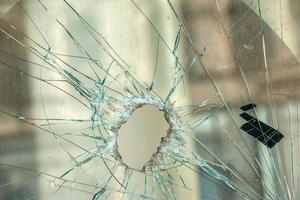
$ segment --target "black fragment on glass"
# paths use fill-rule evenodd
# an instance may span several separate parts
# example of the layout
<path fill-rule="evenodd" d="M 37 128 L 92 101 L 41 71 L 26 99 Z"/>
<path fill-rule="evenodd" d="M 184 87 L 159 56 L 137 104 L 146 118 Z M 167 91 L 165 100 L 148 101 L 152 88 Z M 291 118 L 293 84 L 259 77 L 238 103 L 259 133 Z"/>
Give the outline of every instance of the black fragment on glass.
<path fill-rule="evenodd" d="M 247 104 L 240 107 L 241 110 L 246 111 L 247 111 L 256 107 L 256 104 L 252 103 L 248 104 Z"/>
<path fill-rule="evenodd" d="M 256 138 L 261 142 L 270 148 L 271 148 L 281 140 L 284 136 L 284 135 L 280 133 L 280 132 L 269 126 L 263 122 L 260 121 L 256 118 L 252 116 L 245 112 L 244 112 L 239 115 L 248 122 L 244 124 L 241 127 L 241 129 L 250 135 Z M 254 104 L 248 104 L 246 105 L 241 107 L 241 110 L 248 110 L 252 109 L 257 106 Z M 253 106 L 252 107 L 252 108 L 249 107 Z"/>

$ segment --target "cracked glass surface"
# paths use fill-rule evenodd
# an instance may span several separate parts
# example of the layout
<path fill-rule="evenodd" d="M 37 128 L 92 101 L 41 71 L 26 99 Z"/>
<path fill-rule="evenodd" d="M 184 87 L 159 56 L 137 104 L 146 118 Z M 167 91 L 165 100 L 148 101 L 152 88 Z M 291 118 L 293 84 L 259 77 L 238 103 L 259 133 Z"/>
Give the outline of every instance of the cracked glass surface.
<path fill-rule="evenodd" d="M 0 25 L 0 87 L 1 91 L 0 106 L 1 118 L 0 133 L 0 199 L 100 199 L 147 199 L 151 200 L 170 199 L 205 199 L 289 200 L 300 198 L 299 171 L 299 70 L 299 28 L 300 4 L 296 1 L 227 0 L 223 1 L 213 0 L 190 1 L 178 0 L 149 1 L 143 0 L 52 0 L 21 0 L 4 13 Z M 169 127 L 155 150 L 139 170 L 129 166 L 122 158 L 118 144 L 119 130 L 138 108 L 151 105 L 161 111 Z M 257 139 L 241 129 L 246 122 L 240 115 L 243 111 L 239 107 L 254 102 L 256 107 L 246 112 L 257 120 L 263 138 Z M 278 130 L 284 137 L 271 148 L 267 146 L 270 139 L 267 132 L 261 130 L 264 122 L 275 134 Z M 124 142 L 140 143 L 143 138 L 130 138 Z M 157 117 L 146 113 L 144 118 L 150 120 Z M 146 127 L 137 122 L 140 131 Z"/>

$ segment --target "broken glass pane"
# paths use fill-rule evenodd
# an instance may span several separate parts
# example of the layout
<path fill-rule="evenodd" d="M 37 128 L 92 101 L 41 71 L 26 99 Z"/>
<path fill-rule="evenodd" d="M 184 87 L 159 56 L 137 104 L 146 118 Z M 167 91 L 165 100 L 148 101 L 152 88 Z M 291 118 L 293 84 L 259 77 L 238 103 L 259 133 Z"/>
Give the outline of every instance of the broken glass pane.
<path fill-rule="evenodd" d="M 219 0 L 168 0 L 162 1 L 130 0 L 126 1 L 108 0 L 23 0 L 1 3 L 0 40 L 0 87 L 1 91 L 0 106 L 0 134 L 1 138 L 0 159 L 0 199 L 7 199 L 167 199 L 300 199 L 299 173 L 300 167 L 297 157 L 300 148 L 298 111 L 299 97 L 299 28 L 300 6 L 297 1 Z M 150 113 L 144 111 L 135 126 L 125 132 L 121 132 L 135 113 L 151 105 L 158 112 Z M 150 126 L 155 119 L 168 125 L 164 134 L 154 128 L 164 126 L 157 122 Z M 150 148 L 156 137 L 160 138 L 156 148 Z M 129 148 L 139 146 L 133 154 Z M 120 140 L 121 135 L 130 137 Z M 141 135 L 147 132 L 148 139 Z M 127 133 L 135 131 L 136 136 Z M 127 144 L 117 144 L 123 141 Z"/>

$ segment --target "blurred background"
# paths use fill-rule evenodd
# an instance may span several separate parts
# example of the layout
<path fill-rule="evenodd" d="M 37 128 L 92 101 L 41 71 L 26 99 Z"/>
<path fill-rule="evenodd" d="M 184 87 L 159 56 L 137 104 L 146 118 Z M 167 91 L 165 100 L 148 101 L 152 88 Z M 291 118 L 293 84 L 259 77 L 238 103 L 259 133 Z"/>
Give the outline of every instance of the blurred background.
<path fill-rule="evenodd" d="M 186 79 L 184 87 L 180 87 L 176 92 L 176 99 L 191 103 L 200 102 L 218 96 L 211 79 L 216 84 L 231 112 L 224 108 L 215 112 L 213 117 L 194 129 L 195 136 L 228 165 L 235 169 L 252 186 L 262 199 L 299 199 L 299 165 L 296 159 L 299 152 L 299 102 L 300 70 L 299 66 L 300 50 L 299 35 L 300 21 L 300 2 L 296 0 L 264 0 L 260 5 L 262 20 L 260 20 L 257 1 L 247 0 L 243 1 L 231 0 L 222 1 L 206 0 L 173 0 L 172 4 L 193 42 L 194 48 L 205 55 L 202 62 L 207 66 L 208 74 L 200 67 L 194 67 Z M 39 199 L 74 199 L 67 188 L 62 188 L 49 198 L 49 191 L 54 192 L 51 183 L 47 184 L 40 180 L 36 174 L 38 170 L 49 170 L 49 174 L 63 171 L 61 167 L 69 158 L 51 134 L 45 134 L 38 128 L 12 117 L 7 113 L 13 113 L 22 116 L 47 117 L 67 118 L 71 116 L 83 116 L 88 118 L 90 114 L 85 108 L 81 108 L 72 98 L 64 96 L 60 90 L 48 86 L 40 80 L 29 78 L 23 74 L 30 73 L 39 74 L 41 79 L 60 78 L 55 73 L 49 74 L 33 69 L 31 63 L 18 60 L 2 52 L 2 50 L 18 57 L 34 60 L 33 56 L 16 44 L 4 34 L 0 34 L 1 53 L 0 74 L 0 163 L 0 200 Z M 111 0 L 103 1 L 73 2 L 77 10 L 93 24 L 108 38 L 109 42 L 133 68 L 139 78 L 146 82 L 151 81 L 155 65 L 160 66 L 156 69 L 155 84 L 155 91 L 163 96 L 167 94 L 173 74 L 171 67 L 174 62 L 165 44 L 151 28 L 148 19 L 165 39 L 167 44 L 173 45 L 179 26 L 178 20 L 166 2 L 154 1 L 136 1 L 138 8 L 142 9 L 147 18 L 129 1 Z M 141 112 L 132 116 L 129 122 L 122 129 L 122 151 L 127 152 L 124 157 L 133 165 L 139 166 L 151 156 L 165 133 L 168 126 L 164 120 L 161 111 L 141 108 Z M 66 41 L 64 31 L 47 22 L 47 18 L 40 15 L 42 8 L 36 6 L 36 1 L 31 0 L 23 1 L 1 0 L 0 5 L 1 16 L 12 25 L 26 31 L 30 36 L 42 41 L 29 17 L 38 22 L 56 52 L 73 53 L 72 46 Z M 234 121 L 240 125 L 244 123 L 239 117 L 241 105 L 254 101 L 258 106 L 255 114 L 263 121 L 284 134 L 286 139 L 276 149 L 271 151 L 246 134 L 243 137 L 249 142 L 245 148 L 238 130 L 234 129 Z M 196 174 L 186 170 L 184 177 L 193 190 L 177 189 L 178 199 L 243 199 L 234 191 L 213 181 L 209 176 Z M 64 15 L 64 23 L 71 27 L 73 32 L 81 41 L 85 43 L 85 33 L 57 1 L 45 1 L 47 5 L 56 8 L 55 12 Z M 178 47 L 177 55 L 184 64 L 192 55 L 191 44 L 184 42 Z M 214 165 L 213 158 L 199 145 L 190 140 L 196 152 Z M 75 92 L 72 87 L 63 83 L 58 83 L 59 87 L 70 92 Z M 82 127 L 62 126 L 60 132 L 67 132 Z M 94 54 L 101 53 L 86 40 L 85 48 L 93 49 Z M 1 62 L 6 61 L 23 72 L 12 70 Z M 257 164 L 249 165 L 247 157 L 255 157 Z M 75 199 L 93 199 L 88 196 L 79 194 Z M 117 194 L 110 199 L 131 199 Z M 256 167 L 261 179 L 251 170 L 252 166 Z M 284 174 L 284 178 L 276 180 L 277 172 Z M 242 154 L 246 148 L 252 151 L 247 155 Z M 244 191 L 251 190 L 243 185 L 239 185 Z M 230 178 L 231 174 L 225 170 L 224 174 Z M 234 142 L 228 137 L 227 132 L 234 138 Z M 206 115 L 206 111 L 202 111 L 201 115 Z M 261 37 L 262 26 L 264 38 Z"/>

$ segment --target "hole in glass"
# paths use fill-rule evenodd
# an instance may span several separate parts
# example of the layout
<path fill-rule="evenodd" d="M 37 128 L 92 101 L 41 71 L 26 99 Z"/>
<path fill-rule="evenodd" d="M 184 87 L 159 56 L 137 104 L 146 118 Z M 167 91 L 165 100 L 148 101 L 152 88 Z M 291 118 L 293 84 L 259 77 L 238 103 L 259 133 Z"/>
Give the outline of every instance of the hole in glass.
<path fill-rule="evenodd" d="M 142 170 L 144 165 L 150 160 L 152 156 L 157 150 L 160 145 L 162 138 L 166 136 L 169 125 L 164 116 L 164 112 L 159 110 L 157 106 L 151 105 L 144 105 L 144 106 L 137 108 L 132 114 L 127 122 L 123 124 L 119 131 L 117 143 L 118 143 L 118 150 L 121 156 L 124 163 L 129 167 L 133 169 Z"/>

